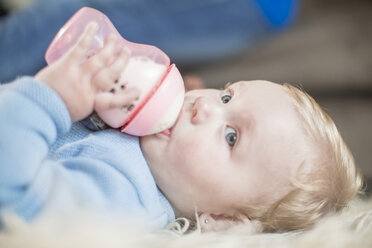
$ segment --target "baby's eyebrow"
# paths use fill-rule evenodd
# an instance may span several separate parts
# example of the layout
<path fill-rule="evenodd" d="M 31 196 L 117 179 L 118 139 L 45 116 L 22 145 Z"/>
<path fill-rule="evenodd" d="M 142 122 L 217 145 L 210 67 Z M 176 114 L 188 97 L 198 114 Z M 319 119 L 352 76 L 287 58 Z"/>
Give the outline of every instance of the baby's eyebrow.
<path fill-rule="evenodd" d="M 233 82 L 227 82 L 221 90 L 226 90 L 232 83 Z"/>

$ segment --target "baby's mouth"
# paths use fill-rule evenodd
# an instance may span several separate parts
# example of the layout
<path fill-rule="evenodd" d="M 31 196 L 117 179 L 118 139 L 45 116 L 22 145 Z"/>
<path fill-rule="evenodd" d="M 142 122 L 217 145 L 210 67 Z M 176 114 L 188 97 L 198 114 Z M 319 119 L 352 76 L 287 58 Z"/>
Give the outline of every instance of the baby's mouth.
<path fill-rule="evenodd" d="M 165 136 L 170 137 L 171 133 L 171 129 L 167 129 L 159 133 Z"/>
<path fill-rule="evenodd" d="M 155 134 L 156 137 L 164 140 L 170 140 L 171 136 L 172 130 L 171 128 L 164 130 Z"/>

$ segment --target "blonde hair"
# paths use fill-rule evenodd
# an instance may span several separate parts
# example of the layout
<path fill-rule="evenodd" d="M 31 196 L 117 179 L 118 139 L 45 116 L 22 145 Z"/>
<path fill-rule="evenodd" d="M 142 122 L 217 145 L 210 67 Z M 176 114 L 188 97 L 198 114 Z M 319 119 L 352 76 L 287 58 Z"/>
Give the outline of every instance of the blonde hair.
<path fill-rule="evenodd" d="M 312 145 L 312 153 L 305 157 L 301 165 L 297 176 L 292 181 L 294 188 L 287 194 L 279 200 L 270 206 L 249 207 L 242 210 L 252 219 L 260 220 L 264 232 L 280 231 L 278 232 L 306 229 L 310 227 L 322 217 L 327 214 L 337 212 L 344 208 L 353 197 L 361 190 L 363 183 L 362 176 L 354 161 L 353 157 L 349 149 L 345 143 L 331 118 L 321 108 L 312 97 L 301 90 L 288 84 L 284 84 L 283 87 L 295 101 L 295 108 L 304 124 L 303 127 L 306 137 Z"/>

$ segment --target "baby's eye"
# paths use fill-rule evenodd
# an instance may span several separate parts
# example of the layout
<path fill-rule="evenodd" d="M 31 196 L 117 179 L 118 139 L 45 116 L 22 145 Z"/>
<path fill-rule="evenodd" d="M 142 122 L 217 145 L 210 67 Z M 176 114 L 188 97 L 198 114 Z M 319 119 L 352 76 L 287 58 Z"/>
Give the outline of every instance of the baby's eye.
<path fill-rule="evenodd" d="M 221 101 L 225 104 L 226 104 L 230 101 L 232 97 L 230 92 L 228 91 L 224 92 L 221 96 Z"/>
<path fill-rule="evenodd" d="M 227 127 L 225 130 L 225 137 L 226 141 L 230 147 L 233 147 L 235 144 L 237 140 L 237 132 L 235 131 L 236 130 L 230 127 Z"/>

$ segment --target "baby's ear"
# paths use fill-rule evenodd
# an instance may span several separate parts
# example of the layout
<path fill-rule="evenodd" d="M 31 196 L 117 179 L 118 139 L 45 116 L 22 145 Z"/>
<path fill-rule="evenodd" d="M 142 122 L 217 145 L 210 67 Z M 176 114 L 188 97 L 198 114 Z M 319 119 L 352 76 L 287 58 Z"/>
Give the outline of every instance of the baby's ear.
<path fill-rule="evenodd" d="M 250 220 L 246 215 L 240 214 L 236 216 L 232 217 L 227 215 L 221 214 L 214 214 L 204 213 L 199 216 L 199 224 L 202 232 L 206 232 L 215 231 L 215 232 L 227 230 L 238 226 L 242 228 L 247 232 L 251 234 L 258 233 L 262 232 L 262 226 L 259 221 L 255 220 Z"/>

